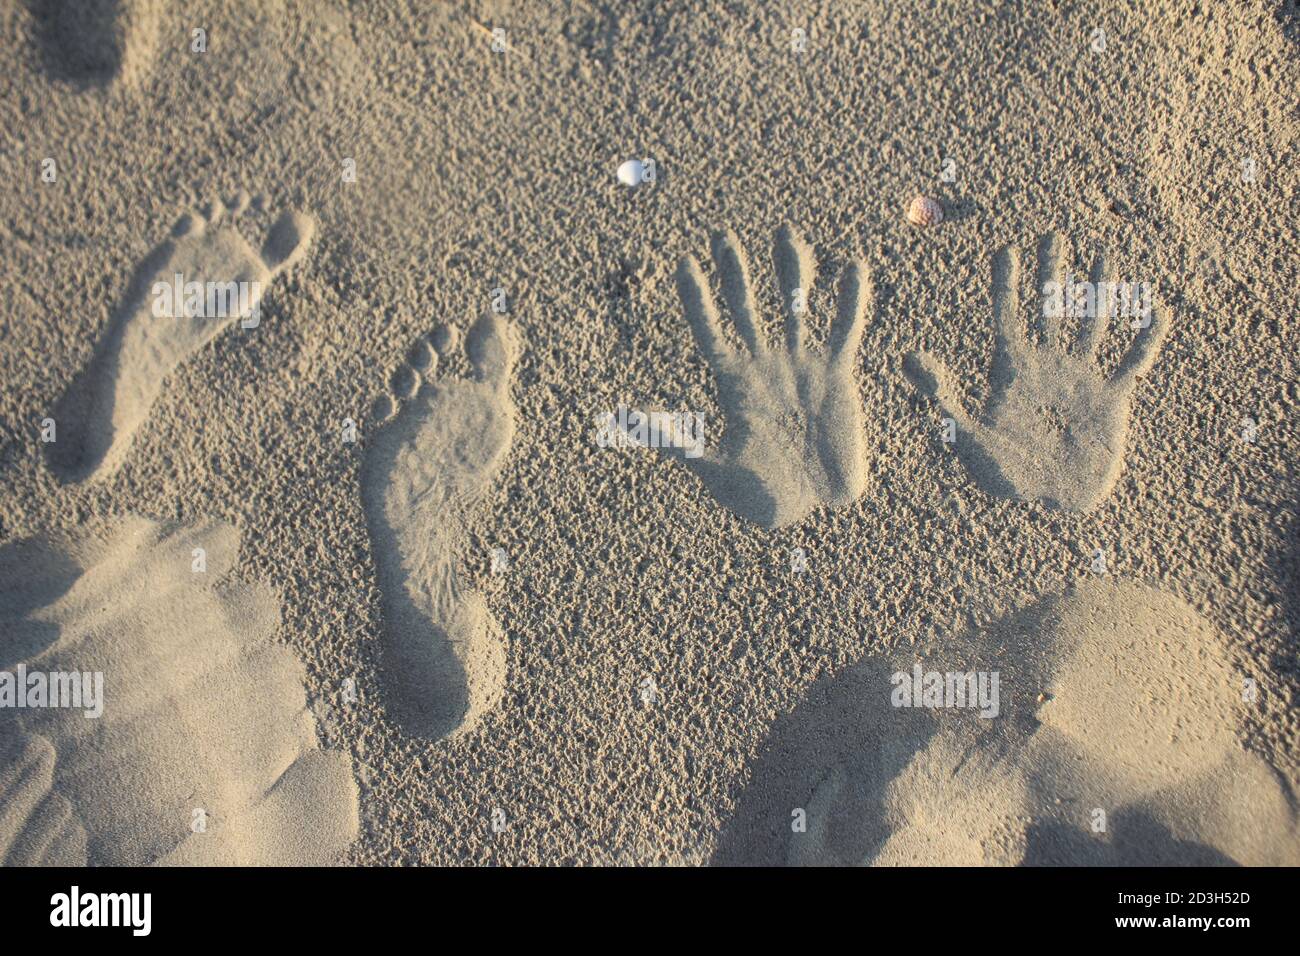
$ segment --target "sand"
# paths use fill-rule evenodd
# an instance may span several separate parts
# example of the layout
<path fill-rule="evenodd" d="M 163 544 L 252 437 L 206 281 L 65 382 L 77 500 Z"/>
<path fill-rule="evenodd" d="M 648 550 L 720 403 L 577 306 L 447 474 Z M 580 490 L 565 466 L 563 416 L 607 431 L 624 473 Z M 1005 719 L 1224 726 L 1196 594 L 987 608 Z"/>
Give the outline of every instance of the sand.
<path fill-rule="evenodd" d="M 0 773 L 0 851 L 6 863 L 137 865 L 156 863 L 267 865 L 329 863 L 357 834 L 357 795 L 347 755 L 319 749 L 313 716 L 306 704 L 303 667 L 289 649 L 273 640 L 279 624 L 278 599 L 264 587 L 221 581 L 237 559 L 238 532 L 221 521 L 171 527 L 133 518 L 72 538 L 39 539 L 9 546 L 0 553 L 0 613 L 6 622 L 6 669 L 21 660 L 29 670 L 103 674 L 102 713 L 90 718 L 81 709 L 28 707 L 0 709 L 6 758 Z"/>
<path fill-rule="evenodd" d="M 1295 865 L 1300 862 L 1300 838 L 1286 785 L 1266 762 L 1240 748 L 1239 736 L 1246 710 L 1245 678 L 1223 658 L 1221 638 L 1198 613 L 1180 600 L 1128 582 L 1086 581 L 949 640 L 921 639 L 917 647 L 866 660 L 809 695 L 809 703 L 780 720 L 724 839 L 721 860 L 728 863 L 795 863 L 807 865 L 1061 865 L 1190 864 Z M 923 672 L 998 673 L 997 714 L 983 717 L 974 709 L 893 706 L 893 674 L 911 675 L 918 664 Z M 796 812 L 805 815 L 805 830 L 792 826 Z"/>
<path fill-rule="evenodd" d="M 456 549 L 465 538 L 474 508 L 489 489 L 511 447 L 515 425 L 509 386 L 516 348 L 506 323 L 490 313 L 471 327 L 465 349 L 473 369 L 473 379 L 435 378 L 439 366 L 445 363 L 453 336 L 445 331 L 433 340 L 446 343 L 440 352 L 428 338 L 418 339 L 409 355 L 412 364 L 399 368 L 390 384 L 398 395 L 386 394 L 376 404 L 375 424 L 384 423 L 367 455 L 361 489 L 376 553 L 385 617 L 383 672 L 392 685 L 386 690 L 388 712 L 411 734 L 436 739 L 470 730 L 499 702 L 505 687 L 505 650 L 500 631 L 480 595 L 461 586 Z"/>
<path fill-rule="evenodd" d="M 1297 713 L 1297 185 L 1295 96 L 1300 19 L 1293 0 L 1043 2 L 714 4 L 605 3 L 207 2 L 183 11 L 148 0 L 0 6 L 0 260 L 0 666 L 104 670 L 105 714 L 0 711 L 0 853 L 6 861 L 499 864 L 1296 862 Z M 889 676 L 921 661 L 933 672 L 999 672 L 1001 714 L 891 706 Z M 1039 295 L 1049 280 L 1149 283 L 1151 323 L 1049 314 Z M 257 282 L 256 309 L 203 320 L 157 316 L 151 283 L 177 268 L 199 282 Z M 704 452 L 595 440 L 596 425 L 619 408 L 697 414 Z M 939 200 L 944 221 L 920 228 L 905 213 L 917 194 Z M 655 160 L 655 180 L 628 187 L 615 174 L 627 159 Z"/>

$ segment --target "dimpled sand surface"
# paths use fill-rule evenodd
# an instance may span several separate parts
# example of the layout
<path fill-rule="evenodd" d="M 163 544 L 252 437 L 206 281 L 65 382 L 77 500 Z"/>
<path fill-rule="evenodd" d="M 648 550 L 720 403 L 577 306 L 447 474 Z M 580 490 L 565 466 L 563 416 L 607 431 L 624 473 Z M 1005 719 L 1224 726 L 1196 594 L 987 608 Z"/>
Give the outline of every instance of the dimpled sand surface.
<path fill-rule="evenodd" d="M 322 749 L 351 760 L 360 822 L 342 863 L 728 862 L 783 733 L 829 682 L 925 645 L 937 670 L 992 624 L 1097 576 L 1188 610 L 1226 672 L 1256 681 L 1213 743 L 1263 762 L 1288 789 L 1300 781 L 1296 646 L 1300 607 L 1297 447 L 1297 12 L 1292 0 L 957 3 L 941 16 L 929 0 L 765 3 L 549 2 L 203 2 L 194 9 L 124 0 L 116 17 L 35 15 L 24 2 L 0 6 L 0 542 L 140 515 L 183 525 L 214 518 L 239 536 L 232 577 L 279 596 L 275 644 L 291 652 Z M 266 277 L 256 328 L 237 323 L 148 361 L 147 406 L 97 475 L 62 472 L 40 433 L 87 368 L 122 387 L 104 353 L 155 253 L 178 225 L 233 212 L 225 245 L 198 265 Z M 949 833 L 933 833 L 925 784 L 950 755 L 942 735 L 916 761 L 898 767 L 886 818 L 907 823 L 881 838 L 888 860 L 1013 862 L 1025 853 L 1019 802 L 1034 787 L 986 767 Z M 1102 252 L 1115 279 L 1152 286 L 1157 326 L 1040 322 L 1040 251 L 1049 268 L 1085 280 Z M 595 438 L 617 407 L 699 413 L 709 454 L 697 459 Z M 507 377 L 476 364 L 470 331 L 487 314 L 512 331 Z M 1148 746 L 1152 728 L 1125 723 L 1104 747 L 1070 739 L 1098 761 L 1098 779 L 1126 780 L 1125 732 Z M 847 300 L 863 304 L 862 342 L 830 373 L 825 342 Z M 795 794 L 830 840 L 846 818 L 832 779 Z M 428 607 L 429 672 L 393 673 Z M 429 506 L 448 518 L 406 538 L 382 522 Z M 766 860 L 816 862 L 795 853 L 755 829 L 741 845 Z M 914 195 L 939 199 L 944 221 L 921 228 L 905 218 Z M 628 158 L 655 159 L 655 179 L 629 188 L 615 174 Z M 805 293 L 796 358 L 789 353 L 793 287 Z M 275 228 L 284 215 L 312 225 L 283 249 Z M 1137 682 L 1171 679 L 1151 662 L 1118 672 Z M 1050 860 L 1093 861 L 1066 841 Z M 845 276 L 861 276 L 861 295 L 841 297 Z"/>

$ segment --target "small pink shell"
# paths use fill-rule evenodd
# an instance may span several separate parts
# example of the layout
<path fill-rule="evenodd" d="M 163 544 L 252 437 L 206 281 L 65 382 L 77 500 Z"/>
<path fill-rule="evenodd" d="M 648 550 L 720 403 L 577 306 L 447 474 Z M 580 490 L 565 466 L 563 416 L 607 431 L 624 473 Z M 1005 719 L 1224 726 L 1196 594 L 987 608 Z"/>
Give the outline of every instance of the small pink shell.
<path fill-rule="evenodd" d="M 943 208 L 937 200 L 922 196 L 916 196 L 910 203 L 907 213 L 908 220 L 915 225 L 930 226 L 937 224 L 943 220 Z"/>

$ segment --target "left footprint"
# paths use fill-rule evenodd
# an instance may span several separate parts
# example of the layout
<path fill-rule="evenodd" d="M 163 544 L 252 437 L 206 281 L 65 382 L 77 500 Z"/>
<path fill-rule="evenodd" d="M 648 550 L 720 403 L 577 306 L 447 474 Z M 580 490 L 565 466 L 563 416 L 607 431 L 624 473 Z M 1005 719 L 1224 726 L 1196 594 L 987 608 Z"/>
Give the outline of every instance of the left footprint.
<path fill-rule="evenodd" d="M 228 209 L 217 202 L 208 220 L 192 212 L 181 218 L 171 237 L 155 249 L 138 269 L 123 306 L 116 312 L 91 361 L 54 407 L 55 440 L 45 445 L 51 470 L 65 483 L 109 476 L 123 463 L 132 440 L 160 393 L 164 379 L 184 360 L 238 320 L 251 324 L 268 283 L 303 257 L 314 233 L 314 220 L 295 211 L 284 212 L 274 224 L 260 253 L 251 248 L 238 231 L 218 223 L 227 212 L 238 213 L 248 201 L 244 193 Z M 187 302 L 188 291 L 177 304 L 163 289 L 178 286 L 198 294 Z"/>
<path fill-rule="evenodd" d="M 273 637 L 279 623 L 279 601 L 271 591 L 255 584 L 215 583 L 238 554 L 238 532 L 215 520 L 188 526 L 164 525 L 134 517 L 92 532 L 32 540 L 0 548 L 0 671 L 5 676 L 0 711 L 0 864 L 75 865 L 317 865 L 329 863 L 357 836 L 357 792 L 348 755 L 321 749 L 305 694 L 303 664 Z M 86 716 L 92 708 L 37 706 L 27 693 L 19 709 L 13 676 L 73 675 L 102 674 L 99 717 Z"/>

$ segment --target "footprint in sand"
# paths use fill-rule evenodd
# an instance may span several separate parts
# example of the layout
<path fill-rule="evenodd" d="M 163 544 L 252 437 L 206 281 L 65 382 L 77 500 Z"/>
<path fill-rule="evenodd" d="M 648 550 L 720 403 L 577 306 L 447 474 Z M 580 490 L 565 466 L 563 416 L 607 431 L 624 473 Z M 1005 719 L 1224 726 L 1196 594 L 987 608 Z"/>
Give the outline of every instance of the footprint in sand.
<path fill-rule="evenodd" d="M 48 68 L 54 75 L 78 84 L 104 86 L 116 81 L 132 85 L 145 74 L 154 52 L 159 31 L 160 7 L 158 0 L 35 0 L 31 5 L 37 37 Z"/>
<path fill-rule="evenodd" d="M 1088 582 L 995 622 L 978 637 L 929 648 L 923 658 L 901 654 L 867 660 L 837 679 L 814 686 L 804 705 L 778 723 L 722 841 L 716 862 L 818 864 L 1077 865 L 1294 864 L 1300 861 L 1300 842 L 1288 790 L 1273 769 L 1238 743 L 1246 708 L 1242 678 L 1224 657 L 1222 637 L 1182 600 L 1134 584 Z M 998 715 L 983 719 L 975 709 L 895 707 L 893 674 L 911 674 L 919 658 L 924 672 L 999 674 Z M 806 828 L 796 833 L 790 824 L 796 808 L 805 814 Z"/>
<path fill-rule="evenodd" d="M 1103 294 L 1095 304 L 1096 317 L 1082 320 L 1068 352 L 1059 308 L 1047 309 L 1048 296 L 1044 293 L 1045 328 L 1039 345 L 1030 345 L 1017 315 L 1020 273 L 1016 251 L 1004 248 L 994 259 L 992 300 L 997 333 L 994 363 L 990 376 L 993 395 L 981 419 L 968 416 L 957 396 L 952 374 L 930 355 L 922 353 L 909 356 L 907 374 L 922 390 L 935 397 L 957 426 L 956 451 L 977 481 L 990 494 L 1024 500 L 1040 499 L 1052 507 L 1081 512 L 1092 511 L 1110 494 L 1122 470 L 1131 401 L 1137 378 L 1150 369 L 1170 326 L 1167 315 L 1156 309 L 1111 377 L 1104 377 L 1096 359 L 1111 307 Z M 1040 245 L 1039 289 L 1044 292 L 1047 281 L 1063 287 L 1060 238 L 1048 235 Z M 1099 258 L 1090 277 L 1091 288 L 1102 290 L 1112 281 L 1104 258 Z"/>
<path fill-rule="evenodd" d="M 500 470 L 513 439 L 516 417 L 509 386 L 515 355 L 514 335 L 500 316 L 487 315 L 472 327 L 465 342 L 472 374 L 467 378 L 435 377 L 440 359 L 446 362 L 456 341 L 449 326 L 413 345 L 407 363 L 392 377 L 392 394 L 377 401 L 373 418 L 384 423 L 370 443 L 363 468 L 362 497 L 373 541 L 385 615 L 384 667 L 391 716 L 409 733 L 433 739 L 472 728 L 499 700 L 505 683 L 505 650 L 502 634 L 480 595 L 462 588 L 456 565 L 471 513 Z"/>
<path fill-rule="evenodd" d="M 293 653 L 273 640 L 279 624 L 279 600 L 263 586 L 218 581 L 235 562 L 238 532 L 218 521 L 178 527 L 133 517 L 69 536 L 53 535 L 0 548 L 0 703 L 0 801 L 0 862 L 7 864 L 113 865 L 176 864 L 235 865 L 307 865 L 331 862 L 357 837 L 357 791 L 347 755 L 320 749 L 304 690 L 305 670 Z M 3 674 L 17 675 L 21 664 L 31 686 L 33 673 L 102 673 L 102 715 L 88 718 L 84 709 L 16 707 L 16 687 Z"/>
<path fill-rule="evenodd" d="M 783 342 L 771 346 L 758 326 L 747 263 L 738 242 L 730 234 L 714 237 L 713 253 L 722 292 L 739 338 L 739 348 L 726 340 L 706 280 L 694 258 L 684 260 L 676 278 L 686 317 L 699 347 L 715 373 L 725 426 L 719 445 L 696 456 L 686 454 L 687 441 L 663 441 L 661 450 L 693 470 L 720 503 L 742 517 L 771 529 L 798 522 L 820 506 L 844 507 L 862 495 L 867 483 L 864 423 L 854 369 L 872 295 L 862 263 L 851 262 L 843 273 L 837 308 L 825 349 L 812 348 L 806 338 L 806 320 L 817 272 L 811 248 L 787 226 L 778 231 L 774 249 L 775 269 L 785 316 Z"/>
<path fill-rule="evenodd" d="M 207 219 L 192 212 L 181 218 L 170 237 L 149 255 L 137 271 L 124 305 L 115 315 L 93 358 L 55 407 L 56 440 L 44 445 L 52 472 L 66 483 L 110 476 L 122 464 L 136 431 L 146 419 L 168 375 L 190 355 L 237 321 L 252 328 L 268 283 L 303 257 L 314 233 L 314 221 L 298 212 L 284 212 L 272 227 L 260 254 L 252 249 L 237 231 L 219 223 L 227 214 L 236 215 L 248 204 L 248 194 L 241 193 L 228 208 L 216 202 Z M 177 285 L 176 275 L 182 288 L 196 282 L 203 295 L 189 308 L 183 300 L 177 316 L 172 297 L 161 291 Z"/>

